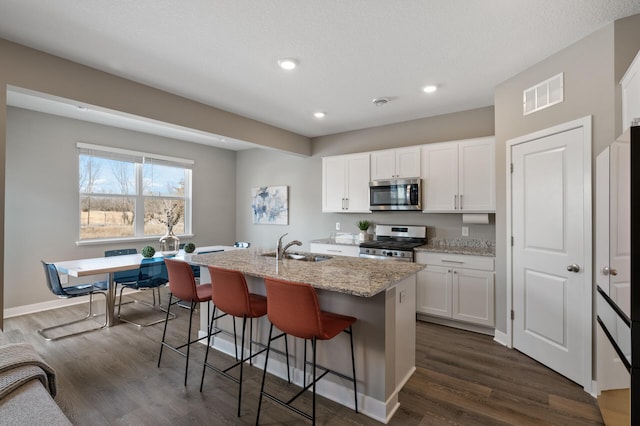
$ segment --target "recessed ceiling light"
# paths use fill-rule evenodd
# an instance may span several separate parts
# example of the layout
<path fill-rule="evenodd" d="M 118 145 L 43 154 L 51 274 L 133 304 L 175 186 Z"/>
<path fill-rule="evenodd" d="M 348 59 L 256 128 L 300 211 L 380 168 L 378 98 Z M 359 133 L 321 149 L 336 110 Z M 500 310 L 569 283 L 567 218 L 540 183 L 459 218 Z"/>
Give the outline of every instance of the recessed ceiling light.
<path fill-rule="evenodd" d="M 278 64 L 282 69 L 287 70 L 292 70 L 296 68 L 298 64 L 298 60 L 294 58 L 282 58 L 278 60 Z"/>
<path fill-rule="evenodd" d="M 436 91 L 437 91 L 438 87 L 435 85 L 428 85 L 423 88 L 423 91 L 426 93 L 432 93 Z"/>
<path fill-rule="evenodd" d="M 327 115 L 325 114 L 327 113 L 319 111 L 314 113 L 314 117 L 319 118 L 317 119 L 323 118 Z"/>

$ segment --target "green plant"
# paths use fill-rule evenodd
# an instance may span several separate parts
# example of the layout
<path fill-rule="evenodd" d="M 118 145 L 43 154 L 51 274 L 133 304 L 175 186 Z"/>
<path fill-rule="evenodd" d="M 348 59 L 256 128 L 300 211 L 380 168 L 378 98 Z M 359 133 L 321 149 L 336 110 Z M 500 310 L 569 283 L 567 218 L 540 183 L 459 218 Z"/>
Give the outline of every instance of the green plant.
<path fill-rule="evenodd" d="M 195 251 L 196 247 L 194 243 L 190 242 L 186 244 L 185 243 L 184 249 L 185 253 L 192 253 Z"/>
<path fill-rule="evenodd" d="M 364 231 L 368 230 L 372 223 L 370 221 L 366 220 L 360 220 L 357 224 L 358 228 L 362 231 Z"/>
<path fill-rule="evenodd" d="M 150 258 L 154 256 L 156 251 L 155 250 L 152 246 L 145 246 L 142 250 L 141 254 L 142 252 L 143 257 L 148 258 Z"/>

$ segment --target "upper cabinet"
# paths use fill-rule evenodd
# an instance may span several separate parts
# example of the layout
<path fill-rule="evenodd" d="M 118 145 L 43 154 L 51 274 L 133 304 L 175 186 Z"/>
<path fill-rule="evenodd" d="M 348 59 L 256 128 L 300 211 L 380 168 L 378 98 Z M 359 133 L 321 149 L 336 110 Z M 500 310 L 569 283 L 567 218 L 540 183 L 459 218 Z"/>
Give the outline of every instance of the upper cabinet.
<path fill-rule="evenodd" d="M 420 164 L 420 146 L 412 147 L 371 152 L 371 180 L 379 180 L 399 178 L 415 178 L 420 176 L 421 169 Z"/>
<path fill-rule="evenodd" d="M 463 141 L 432 144 L 422 146 L 422 168 L 424 212 L 453 212 L 458 213 L 471 212 L 495 212 L 495 137 L 485 137 Z"/>
<path fill-rule="evenodd" d="M 623 119 L 622 132 L 626 131 L 630 127 L 630 123 L 635 119 L 640 118 L 640 51 L 637 55 L 623 77 L 620 83 L 622 91 L 622 115 Z"/>
<path fill-rule="evenodd" d="M 323 166 L 322 181 L 322 212 L 348 212 L 369 213 L 369 193 L 370 157 L 369 153 L 327 157 L 322 159 Z"/>

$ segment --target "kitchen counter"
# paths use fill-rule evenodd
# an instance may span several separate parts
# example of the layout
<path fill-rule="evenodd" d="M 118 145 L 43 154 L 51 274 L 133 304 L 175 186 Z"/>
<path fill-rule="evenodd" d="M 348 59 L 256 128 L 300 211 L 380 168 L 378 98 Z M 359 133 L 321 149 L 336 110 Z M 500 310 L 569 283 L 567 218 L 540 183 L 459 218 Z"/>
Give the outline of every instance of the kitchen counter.
<path fill-rule="evenodd" d="M 448 246 L 427 244 L 427 245 L 420 246 L 414 249 L 414 251 L 419 252 L 432 252 L 452 254 L 468 255 L 492 257 L 495 257 L 495 246 L 491 247 L 483 247 L 461 246 Z"/>
<path fill-rule="evenodd" d="M 307 283 L 318 289 L 348 294 L 361 297 L 371 297 L 385 290 L 399 281 L 424 269 L 424 265 L 407 262 L 395 262 L 340 256 L 334 256 L 329 259 L 317 262 L 312 262 L 290 259 L 277 260 L 273 257 L 264 256 L 265 253 L 273 253 L 273 250 L 250 248 L 250 249 L 198 255 L 192 256 L 191 262 L 196 264 L 217 266 L 223 268 L 238 270 L 246 275 L 262 278 L 269 277 L 278 278 L 286 280 Z M 287 253 L 305 253 L 291 250 Z"/>
<path fill-rule="evenodd" d="M 340 256 L 317 262 L 289 259 L 277 260 L 262 254 L 273 253 L 273 249 L 248 248 L 240 250 L 194 255 L 187 261 L 201 265 L 201 283 L 210 280 L 209 271 L 205 266 L 210 265 L 239 271 L 245 274 L 249 290 L 254 293 L 265 295 L 264 277 L 273 277 L 310 284 L 316 288 L 319 304 L 323 310 L 352 316 L 358 318 L 353 327 L 353 338 L 358 386 L 358 411 L 380 422 L 387 423 L 400 406 L 398 394 L 415 370 L 416 283 L 417 273 L 425 267 L 420 264 Z M 347 375 L 352 374 L 348 335 L 342 333 L 330 341 L 320 342 L 317 347 L 318 362 Z M 353 409 L 353 389 L 351 383 L 333 375 L 328 375 L 317 384 L 316 393 Z M 289 351 L 293 382 L 302 387 L 304 339 L 289 339 Z M 211 346 L 234 357 L 238 343 L 231 337 L 221 333 L 213 338 Z M 265 343 L 269 334 L 269 321 L 265 318 L 254 322 L 252 339 Z M 287 378 L 287 367 L 282 356 L 276 356 L 269 360 L 268 372 L 282 378 Z M 207 307 L 202 305 L 199 336 L 203 338 L 207 325 Z M 228 316 L 218 320 L 216 325 L 227 331 L 233 330 L 233 318 Z M 284 355 L 284 346 L 281 338 L 274 348 Z M 265 364 L 261 354 L 253 363 L 259 368 Z M 298 252 L 290 249 L 289 254 Z"/>

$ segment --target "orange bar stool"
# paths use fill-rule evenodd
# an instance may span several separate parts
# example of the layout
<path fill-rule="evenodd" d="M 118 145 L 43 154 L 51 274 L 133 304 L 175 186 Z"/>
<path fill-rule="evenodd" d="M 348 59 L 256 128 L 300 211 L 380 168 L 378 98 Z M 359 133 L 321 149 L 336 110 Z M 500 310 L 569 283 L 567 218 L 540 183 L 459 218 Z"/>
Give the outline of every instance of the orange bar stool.
<path fill-rule="evenodd" d="M 221 369 L 209 363 L 208 358 L 210 345 L 208 344 L 204 362 L 200 390 L 202 392 L 205 374 L 207 367 L 239 384 L 237 412 L 237 416 L 240 417 L 243 374 L 243 366 L 246 361 L 251 362 L 253 358 L 267 350 L 265 346 L 256 353 L 252 353 L 252 346 L 259 343 L 252 340 L 252 319 L 262 317 L 267 314 L 267 298 L 261 295 L 255 294 L 249 292 L 245 277 L 241 272 L 217 267 L 209 266 L 208 268 L 212 283 L 212 300 L 214 304 L 214 310 L 213 315 L 216 319 L 226 315 L 234 316 L 234 342 L 235 340 L 235 318 L 242 318 L 242 325 L 240 359 L 239 360 L 236 352 L 236 362 L 228 367 Z M 249 356 L 245 358 L 245 334 L 247 319 L 249 319 L 250 328 L 249 335 Z M 215 320 L 209 326 L 208 336 L 211 337 L 223 331 L 214 326 Z M 285 346 L 288 380 L 290 384 L 288 349 L 285 338 Z M 239 365 L 239 378 L 232 376 L 227 372 Z M 220 310 L 223 314 L 216 317 L 216 310 Z"/>
<path fill-rule="evenodd" d="M 184 377 L 184 385 L 187 386 L 187 377 L 189 362 L 190 348 L 191 344 L 209 337 L 204 335 L 202 338 L 191 340 L 191 336 L 193 313 L 197 303 L 208 302 L 212 300 L 212 288 L 211 284 L 203 284 L 197 285 L 194 276 L 191 266 L 187 262 L 170 259 L 165 259 L 169 281 L 170 295 L 169 304 L 167 308 L 167 319 L 164 326 L 158 362 L 159 368 L 163 351 L 165 347 L 181 355 L 186 358 L 185 372 Z M 187 342 L 179 346 L 172 346 L 165 341 L 168 321 L 172 304 L 176 304 L 180 301 L 184 301 L 190 304 L 190 315 Z M 209 304 L 207 304 L 208 324 L 210 316 Z M 186 347 L 186 352 L 181 351 Z"/>
<path fill-rule="evenodd" d="M 256 421 L 259 423 L 261 405 L 263 396 L 285 407 L 310 420 L 315 424 L 316 404 L 316 382 L 329 373 L 333 374 L 353 382 L 355 412 L 358 412 L 352 325 L 356 322 L 356 318 L 323 311 L 320 309 L 316 291 L 310 284 L 291 282 L 273 278 L 264 278 L 267 292 L 267 313 L 271 324 Z M 271 338 L 274 325 L 285 334 L 305 339 L 303 387 L 299 392 L 287 401 L 282 400 L 264 390 L 269 355 L 271 342 L 282 335 Z M 351 377 L 317 364 L 316 359 L 317 340 L 329 340 L 343 331 L 350 335 L 352 370 Z M 312 387 L 312 411 L 311 415 L 293 406 L 292 402 Z M 312 382 L 306 385 L 306 367 L 308 363 L 312 366 Z M 307 361 L 307 340 L 311 340 L 312 348 L 312 362 Z M 316 378 L 316 369 L 323 370 L 322 374 Z"/>

